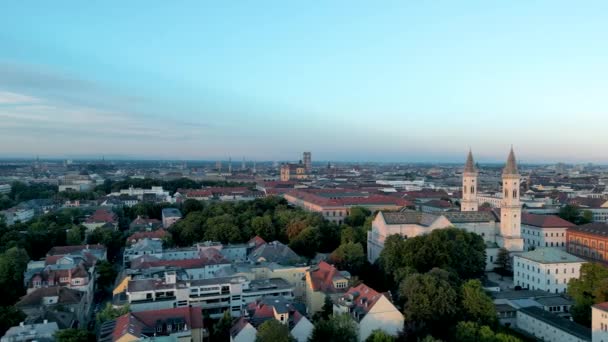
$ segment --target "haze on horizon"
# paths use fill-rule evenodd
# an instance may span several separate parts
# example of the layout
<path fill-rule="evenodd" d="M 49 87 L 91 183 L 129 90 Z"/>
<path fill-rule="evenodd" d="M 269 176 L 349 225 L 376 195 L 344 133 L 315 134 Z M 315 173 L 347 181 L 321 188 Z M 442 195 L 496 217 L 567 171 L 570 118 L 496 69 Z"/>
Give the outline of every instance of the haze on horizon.
<path fill-rule="evenodd" d="M 84 3 L 80 1 L 39 2 L 34 6 L 18 2 L 3 5 L 0 18 L 0 157 L 35 156 L 49 157 L 110 155 L 168 159 L 218 159 L 297 160 L 305 150 L 312 151 L 314 160 L 359 161 L 463 161 L 470 146 L 479 162 L 504 161 L 512 144 L 519 159 L 525 162 L 608 162 L 606 93 L 608 89 L 607 1 L 576 3 L 565 1 L 444 1 L 422 2 L 390 1 L 373 3 L 341 0 L 306 2 L 263 1 L 247 3 L 185 1 L 177 3 L 150 1 Z"/>

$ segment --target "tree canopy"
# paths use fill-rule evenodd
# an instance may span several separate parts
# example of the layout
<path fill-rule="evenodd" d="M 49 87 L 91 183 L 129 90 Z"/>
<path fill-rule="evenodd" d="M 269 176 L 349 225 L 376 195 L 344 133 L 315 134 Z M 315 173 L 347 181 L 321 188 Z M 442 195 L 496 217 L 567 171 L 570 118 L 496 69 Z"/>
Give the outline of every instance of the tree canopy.
<path fill-rule="evenodd" d="M 591 305 L 608 301 L 608 268 L 598 263 L 586 263 L 581 266 L 579 279 L 571 279 L 568 285 L 568 293 L 573 299 L 575 303 L 571 310 L 574 321 L 587 326 L 591 326 Z"/>
<path fill-rule="evenodd" d="M 337 342 L 358 342 L 358 333 L 355 323 L 348 314 L 343 314 L 341 315 L 334 315 L 326 320 L 322 319 L 316 322 L 312 333 L 309 339 L 309 342 L 324 342 L 328 341 Z"/>
<path fill-rule="evenodd" d="M 259 326 L 257 330 L 256 338 L 255 342 L 295 342 L 296 340 L 290 335 L 290 331 L 287 325 L 283 324 L 278 321 L 274 319 L 271 319 L 266 321 Z"/>

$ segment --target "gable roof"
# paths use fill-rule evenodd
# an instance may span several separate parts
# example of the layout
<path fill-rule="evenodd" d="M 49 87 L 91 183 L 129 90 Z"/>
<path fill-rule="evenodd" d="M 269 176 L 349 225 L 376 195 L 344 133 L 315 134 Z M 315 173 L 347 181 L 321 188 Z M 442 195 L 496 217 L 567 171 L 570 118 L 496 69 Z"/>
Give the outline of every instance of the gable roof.
<path fill-rule="evenodd" d="M 109 211 L 105 209 L 98 209 L 89 217 L 86 220 L 87 223 L 116 223 L 118 219 L 116 215 L 112 212 Z"/>
<path fill-rule="evenodd" d="M 567 228 L 575 226 L 574 224 L 559 217 L 554 215 L 541 215 L 525 213 L 522 213 L 521 220 L 522 218 L 522 224 L 543 228 Z"/>
<path fill-rule="evenodd" d="M 295 263 L 301 260 L 301 257 L 298 255 L 286 245 L 285 245 L 278 241 L 274 241 L 272 242 L 260 245 L 252 251 L 249 255 L 249 259 L 256 262 L 263 258 L 266 262 L 275 262 L 281 264 L 290 264 Z"/>
<path fill-rule="evenodd" d="M 334 287 L 334 280 L 348 279 L 344 274 L 337 270 L 338 269 L 324 261 L 321 261 L 317 266 L 311 269 L 307 272 L 310 276 L 312 287 L 314 291 L 328 292 L 329 293 L 342 292 L 346 291 L 346 288 L 342 290 Z"/>
<path fill-rule="evenodd" d="M 22 297 L 15 305 L 16 307 L 41 306 L 42 302 L 45 297 L 58 297 L 57 302 L 52 304 L 62 304 L 64 305 L 79 304 L 84 294 L 83 292 L 65 287 L 56 286 L 54 287 L 38 288 Z"/>

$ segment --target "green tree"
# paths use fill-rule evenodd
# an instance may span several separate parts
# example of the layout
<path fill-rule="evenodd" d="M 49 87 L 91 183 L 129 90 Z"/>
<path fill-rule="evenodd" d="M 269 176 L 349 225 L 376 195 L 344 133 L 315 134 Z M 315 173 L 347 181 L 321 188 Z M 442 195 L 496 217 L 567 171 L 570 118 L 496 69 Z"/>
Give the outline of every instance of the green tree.
<path fill-rule="evenodd" d="M 194 212 L 201 211 L 205 208 L 202 202 L 194 199 L 186 199 L 182 204 L 182 210 L 181 210 L 184 217 L 188 215 L 189 213 Z"/>
<path fill-rule="evenodd" d="M 337 342 L 358 342 L 358 337 L 357 328 L 354 322 L 348 314 L 344 314 L 340 315 L 331 316 L 328 320 L 321 320 L 317 321 L 309 338 L 309 342 L 324 342 L 328 341 Z"/>
<path fill-rule="evenodd" d="M 479 280 L 475 279 L 465 282 L 461 287 L 461 291 L 463 318 L 466 320 L 475 322 L 484 325 L 494 326 L 497 322 L 497 317 L 494 304 L 491 298 L 485 293 Z"/>
<path fill-rule="evenodd" d="M 505 271 L 509 271 L 511 268 L 511 257 L 508 250 L 507 250 L 503 247 L 501 247 L 498 252 L 495 263 L 499 268 Z"/>
<path fill-rule="evenodd" d="M 333 302 L 330 297 L 329 295 L 326 295 L 324 299 L 324 303 L 322 307 L 322 309 L 320 313 L 320 318 L 325 319 L 327 319 L 332 316 L 333 312 Z"/>
<path fill-rule="evenodd" d="M 568 285 L 568 293 L 573 299 L 575 303 L 571 310 L 572 316 L 575 321 L 586 326 L 590 326 L 591 322 L 591 305 L 608 301 L 608 268 L 598 263 L 586 263 L 581 266 L 579 279 L 571 279 Z"/>
<path fill-rule="evenodd" d="M 443 342 L 442 340 L 438 339 L 437 339 L 431 335 L 428 335 L 426 336 L 419 341 L 422 342 Z"/>
<path fill-rule="evenodd" d="M 575 205 L 567 204 L 560 209 L 558 215 L 561 218 L 575 224 L 579 224 L 588 223 L 582 215 L 581 211 L 579 207 Z M 592 214 L 591 217 L 592 219 Z"/>
<path fill-rule="evenodd" d="M 346 270 L 354 274 L 358 274 L 361 269 L 366 261 L 365 253 L 361 244 L 349 242 L 345 244 L 340 245 L 330 256 L 331 262 L 335 264 L 338 269 Z"/>
<path fill-rule="evenodd" d="M 270 242 L 276 240 L 276 235 L 275 228 L 273 224 L 272 219 L 270 215 L 265 215 L 261 217 L 254 217 L 251 221 L 251 226 L 255 234 L 261 237 L 266 241 Z"/>
<path fill-rule="evenodd" d="M 290 335 L 290 331 L 287 325 L 283 324 L 278 321 L 274 319 L 270 319 L 261 324 L 258 328 L 255 341 L 258 342 L 295 342 L 296 340 Z"/>
<path fill-rule="evenodd" d="M 371 215 L 371 211 L 366 208 L 362 207 L 352 207 L 350 210 L 349 215 L 345 218 L 344 222 L 348 225 L 354 227 L 359 227 L 364 225 L 367 218 Z"/>
<path fill-rule="evenodd" d="M 0 306 L 0 335 L 4 335 L 9 328 L 15 326 L 19 325 L 19 323 L 25 320 L 26 316 L 23 312 L 13 306 Z M 17 298 L 12 299 L 16 300 Z"/>
<path fill-rule="evenodd" d="M 4 253 L 0 255 L 0 286 L 3 290 L 3 296 L 0 297 L 0 305 L 4 306 L 14 304 L 20 296 L 24 293 L 23 278 L 24 271 L 26 270 L 29 259 L 27 252 L 23 248 L 12 247 Z"/>
<path fill-rule="evenodd" d="M 290 241 L 289 246 L 293 251 L 299 255 L 309 258 L 313 258 L 319 249 L 319 235 L 318 228 L 314 227 L 308 227 L 303 230 L 296 236 Z"/>
<path fill-rule="evenodd" d="M 400 296 L 405 300 L 404 309 L 404 317 L 408 325 L 407 328 L 415 333 L 439 331 L 448 324 L 453 321 L 457 312 L 458 304 L 458 292 L 451 286 L 447 272 L 440 272 L 440 270 L 434 270 L 434 272 L 430 272 L 423 274 L 413 274 L 409 276 L 400 284 L 399 291 Z"/>
<path fill-rule="evenodd" d="M 373 331 L 372 332 L 365 341 L 368 342 L 392 342 L 396 341 L 396 338 L 388 334 L 381 330 L 378 329 Z"/>
<path fill-rule="evenodd" d="M 454 228 L 433 230 L 430 234 L 405 239 L 395 235 L 387 237 L 385 246 L 380 256 L 380 263 L 385 272 L 393 276 L 399 275 L 401 269 L 410 267 L 420 273 L 425 273 L 434 268 L 440 268 L 454 271 L 462 279 L 477 278 L 484 274 L 486 258 L 485 252 L 486 246 L 482 238 L 477 234 Z"/>
<path fill-rule="evenodd" d="M 54 335 L 56 342 L 82 342 L 95 341 L 95 336 L 91 334 L 85 329 L 80 329 L 71 328 L 57 331 Z"/>
<path fill-rule="evenodd" d="M 82 226 L 78 225 L 74 225 L 68 230 L 66 238 L 66 243 L 69 245 L 81 245 L 84 237 L 84 230 Z"/>
<path fill-rule="evenodd" d="M 593 220 L 593 212 L 589 210 L 583 210 L 580 220 L 579 224 L 584 224 L 591 223 Z"/>
<path fill-rule="evenodd" d="M 103 289 L 101 290 L 107 289 L 114 284 L 115 279 L 117 275 L 117 272 L 114 267 L 110 262 L 106 261 L 99 261 L 96 265 L 98 277 L 97 280 L 98 288 Z"/>
<path fill-rule="evenodd" d="M 211 340 L 216 341 L 230 341 L 230 329 L 232 326 L 232 316 L 230 316 L 230 311 L 226 310 L 220 319 L 213 326 L 213 330 L 211 334 Z"/>
<path fill-rule="evenodd" d="M 125 314 L 129 313 L 129 307 L 128 305 L 117 308 L 114 308 L 112 304 L 108 302 L 104 308 L 97 314 L 96 319 L 99 324 L 109 321 L 113 320 Z"/>

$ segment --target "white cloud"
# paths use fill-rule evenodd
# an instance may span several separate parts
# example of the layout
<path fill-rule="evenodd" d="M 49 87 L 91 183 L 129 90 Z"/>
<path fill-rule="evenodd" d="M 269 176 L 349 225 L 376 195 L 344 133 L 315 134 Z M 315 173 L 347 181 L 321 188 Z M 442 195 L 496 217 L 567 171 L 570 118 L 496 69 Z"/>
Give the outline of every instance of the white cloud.
<path fill-rule="evenodd" d="M 0 105 L 11 105 L 26 104 L 30 104 L 37 103 L 38 99 L 33 97 L 21 94 L 10 92 L 0 91 Z"/>

